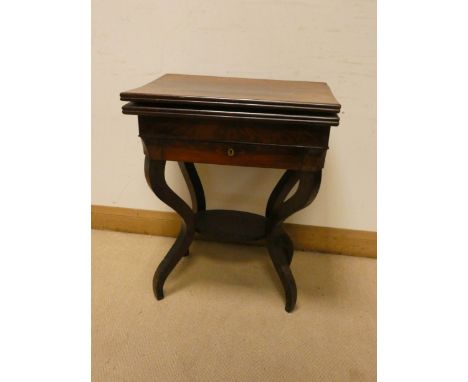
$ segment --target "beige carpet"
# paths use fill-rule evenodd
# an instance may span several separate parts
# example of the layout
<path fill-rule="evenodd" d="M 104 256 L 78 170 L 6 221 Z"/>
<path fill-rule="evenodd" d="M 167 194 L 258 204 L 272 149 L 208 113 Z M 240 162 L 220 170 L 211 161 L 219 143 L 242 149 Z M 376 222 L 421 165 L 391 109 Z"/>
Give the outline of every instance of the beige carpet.
<path fill-rule="evenodd" d="M 152 277 L 156 267 L 173 242 L 170 238 L 102 231 L 92 231 L 92 294 L 92 373 L 94 382 L 125 381 L 155 381 L 162 382 L 195 381 L 292 381 L 376 381 L 376 261 L 372 259 L 310 253 L 296 251 L 292 266 L 298 287 L 298 303 L 292 314 L 285 313 L 281 286 L 265 249 L 261 247 L 240 246 L 199 241 L 192 244 L 190 256 L 183 259 L 166 281 L 164 301 L 156 301 L 152 293 Z"/>

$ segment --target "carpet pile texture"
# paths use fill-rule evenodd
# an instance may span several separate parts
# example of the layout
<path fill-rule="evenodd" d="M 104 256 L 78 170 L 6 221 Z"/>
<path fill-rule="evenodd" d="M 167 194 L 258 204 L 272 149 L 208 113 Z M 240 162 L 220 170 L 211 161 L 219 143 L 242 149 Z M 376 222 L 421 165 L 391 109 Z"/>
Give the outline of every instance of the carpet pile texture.
<path fill-rule="evenodd" d="M 157 302 L 152 293 L 152 279 L 154 271 L 175 240 L 171 238 L 93 230 L 92 235 L 92 376 L 94 382 L 137 381 L 177 382 L 181 381 L 269 381 L 358 381 L 376 381 L 376 260 L 372 259 L 296 251 L 291 265 L 298 288 L 297 306 L 293 313 L 285 313 L 283 290 L 265 248 L 200 241 L 192 243 L 190 257 L 184 257 L 166 281 L 164 299 Z"/>

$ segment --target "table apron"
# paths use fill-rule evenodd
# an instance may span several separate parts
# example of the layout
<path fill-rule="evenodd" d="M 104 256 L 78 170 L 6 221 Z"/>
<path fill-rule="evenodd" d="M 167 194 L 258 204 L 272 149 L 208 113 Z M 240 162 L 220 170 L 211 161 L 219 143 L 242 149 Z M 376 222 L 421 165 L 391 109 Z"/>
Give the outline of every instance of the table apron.
<path fill-rule="evenodd" d="M 288 169 L 311 171 L 321 170 L 324 164 L 327 148 L 316 147 L 284 146 L 267 144 L 211 141 L 195 141 L 142 137 L 144 153 L 153 160 L 165 160 L 226 165 Z"/>

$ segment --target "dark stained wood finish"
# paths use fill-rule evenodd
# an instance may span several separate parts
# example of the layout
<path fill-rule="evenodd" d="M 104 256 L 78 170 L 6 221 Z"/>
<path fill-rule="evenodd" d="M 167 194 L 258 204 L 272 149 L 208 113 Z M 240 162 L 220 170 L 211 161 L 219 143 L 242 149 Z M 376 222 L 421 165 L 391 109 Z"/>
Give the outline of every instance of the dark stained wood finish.
<path fill-rule="evenodd" d="M 133 115 L 138 115 L 154 117 L 167 117 L 182 116 L 190 118 L 201 118 L 206 117 L 211 118 L 230 119 L 235 121 L 250 120 L 261 120 L 271 122 L 281 121 L 293 123 L 295 122 L 307 124 L 322 124 L 337 126 L 339 122 L 338 116 L 334 113 L 327 113 L 321 112 L 312 114 L 304 112 L 296 115 L 286 111 L 280 112 L 273 110 L 269 108 L 252 111 L 244 107 L 237 109 L 220 108 L 219 106 L 212 110 L 187 108 L 179 105 L 168 105 L 168 107 L 163 107 L 159 105 L 140 103 L 127 103 L 122 109 L 124 114 Z"/>
<path fill-rule="evenodd" d="M 243 242 L 259 240 L 265 238 L 266 234 L 266 221 L 265 217 L 256 214 L 239 211 L 221 210 L 209 210 L 200 212 L 196 214 L 196 230 L 197 232 L 213 239 L 217 239 L 221 241 L 239 242 Z"/>
<path fill-rule="evenodd" d="M 226 165 L 248 166 L 272 168 L 314 170 L 318 170 L 322 168 L 324 164 L 326 152 L 325 150 L 261 144 L 233 143 L 215 142 L 217 141 L 205 142 L 199 142 L 187 140 L 168 140 L 160 139 L 156 140 L 149 139 L 143 140 L 144 150 L 145 154 L 151 158 L 157 160 L 165 160 L 182 161 L 187 162 L 191 160 L 198 163 L 208 163 Z"/>
<path fill-rule="evenodd" d="M 182 218 L 181 230 L 175 242 L 156 270 L 153 280 L 153 290 L 156 297 L 159 300 L 164 298 L 163 288 L 165 280 L 183 256 L 188 254 L 189 247 L 194 238 L 195 230 L 195 216 L 191 208 L 176 194 L 170 189 L 165 180 L 165 161 L 155 161 L 145 156 L 145 174 L 147 182 L 150 187 L 159 199 L 175 210 Z"/>
<path fill-rule="evenodd" d="M 158 117 L 139 116 L 140 133 L 144 146 L 146 155 L 158 160 L 170 160 L 231 165 L 291 169 L 318 170 L 323 167 L 328 145 L 330 126 L 317 125 L 312 128 L 299 123 L 289 124 L 282 122 L 270 123 L 266 121 L 258 121 L 246 120 L 242 121 L 222 120 L 214 118 Z"/>
<path fill-rule="evenodd" d="M 321 110 L 339 112 L 340 106 L 326 83 L 320 82 L 271 80 L 189 75 L 167 74 L 141 87 L 121 93 L 121 100 L 137 102 L 160 102 L 197 105 L 197 109 L 204 107 L 212 108 L 213 104 L 219 105 L 219 103 L 232 104 L 237 108 L 243 105 L 248 105 L 261 108 L 268 106 L 295 110 L 302 109 L 316 111 Z"/>
<path fill-rule="evenodd" d="M 191 198 L 192 204 L 192 209 L 194 213 L 206 210 L 206 205 L 204 192 L 202 184 L 197 172 L 194 164 L 189 162 L 178 162 L 180 168 L 186 183 L 188 187 Z"/>
<path fill-rule="evenodd" d="M 238 121 L 228 119 L 210 118 L 190 118 L 185 116 L 157 117 L 139 116 L 139 134 L 142 139 L 160 138 L 165 139 L 187 139 L 193 141 L 209 141 L 247 143 L 259 143 L 298 147 L 319 148 L 324 150 L 328 149 L 328 144 L 330 129 L 330 125 L 318 125 L 310 126 L 299 123 L 288 123 L 281 121 L 272 122 L 261 120 L 250 120 L 246 119 Z"/>
<path fill-rule="evenodd" d="M 283 285 L 285 291 L 286 303 L 285 310 L 290 313 L 295 307 L 297 295 L 296 283 L 290 269 L 290 265 L 292 261 L 294 248 L 291 240 L 282 225 L 283 221 L 294 213 L 308 206 L 315 198 L 318 192 L 321 181 L 321 171 L 313 172 L 299 172 L 291 170 L 287 170 L 274 189 L 267 204 L 266 217 L 266 224 L 267 246 L 272 261 Z M 299 183 L 296 192 L 289 198 L 285 200 L 291 190 L 298 181 Z"/>
<path fill-rule="evenodd" d="M 121 99 L 130 102 L 123 107 L 124 114 L 138 115 L 139 135 L 142 140 L 145 157 L 145 172 L 148 183 L 155 194 L 182 217 L 182 228 L 174 244 L 157 269 L 153 281 L 153 289 L 158 300 L 164 297 L 163 288 L 165 280 L 183 256 L 188 255 L 195 232 L 223 241 L 245 242 L 266 239 L 269 254 L 285 291 L 286 311 L 291 312 L 294 308 L 297 296 L 296 284 L 290 268 L 294 250 L 293 243 L 283 227 L 284 220 L 312 202 L 318 193 L 328 145 L 330 127 L 338 125 L 340 106 L 325 83 L 240 79 L 203 76 L 166 75 L 138 89 L 121 93 Z M 241 211 L 207 210 L 203 187 L 193 162 L 231 165 L 286 169 L 267 202 L 265 217 Z M 191 196 L 192 209 L 171 190 L 166 183 L 164 171 L 166 160 L 178 161 Z M 297 183 L 297 191 L 288 199 L 289 194 Z"/>

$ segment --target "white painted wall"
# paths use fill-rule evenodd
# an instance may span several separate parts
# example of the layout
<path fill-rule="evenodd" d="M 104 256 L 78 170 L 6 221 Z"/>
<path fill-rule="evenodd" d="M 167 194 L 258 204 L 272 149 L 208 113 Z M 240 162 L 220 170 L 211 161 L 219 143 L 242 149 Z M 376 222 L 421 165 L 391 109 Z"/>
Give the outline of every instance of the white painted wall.
<path fill-rule="evenodd" d="M 297 80 L 326 81 L 342 105 L 341 126 L 332 129 L 321 189 L 315 203 L 287 220 L 294 223 L 376 231 L 376 0 L 263 0 L 249 1 L 231 0 L 215 1 L 93 0 L 92 69 L 92 204 L 158 210 L 170 210 L 153 195 L 146 184 L 143 173 L 143 153 L 137 130 L 137 117 L 122 115 L 119 93 L 146 83 L 165 73 L 178 73 Z M 263 213 L 269 193 L 281 174 L 281 170 L 198 165 L 207 196 L 208 208 L 231 208 Z M 168 183 L 188 201 L 188 194 L 176 164 L 168 163 Z"/>

